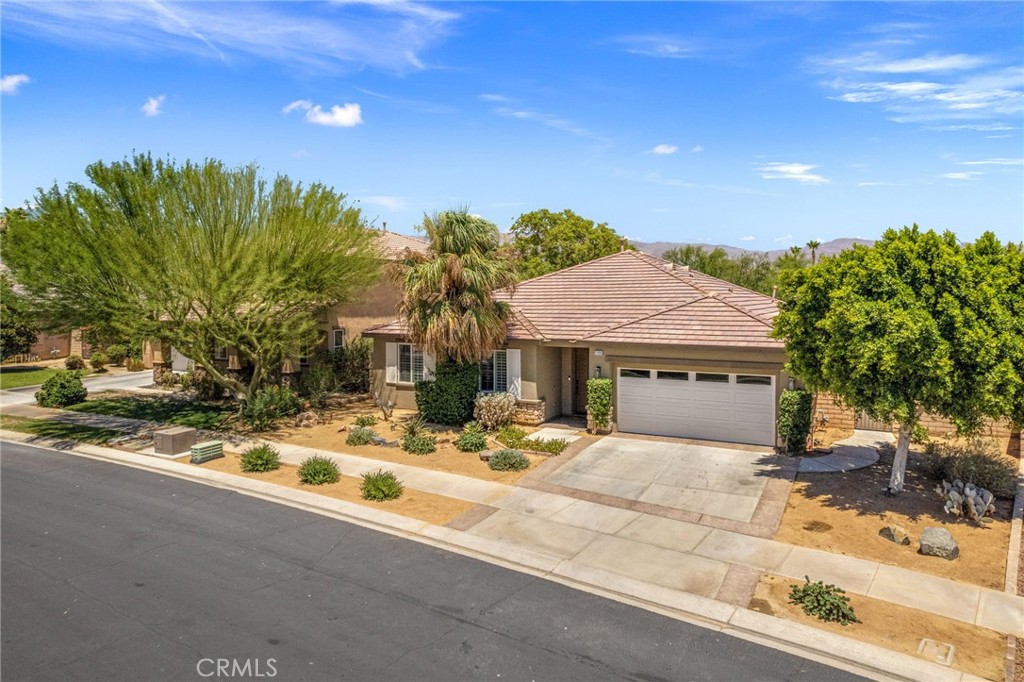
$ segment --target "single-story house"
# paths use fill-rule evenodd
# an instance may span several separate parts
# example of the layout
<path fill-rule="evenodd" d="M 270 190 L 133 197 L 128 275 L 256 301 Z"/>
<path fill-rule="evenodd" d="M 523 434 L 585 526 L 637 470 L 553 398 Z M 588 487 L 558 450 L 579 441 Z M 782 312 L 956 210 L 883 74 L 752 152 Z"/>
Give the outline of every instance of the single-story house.
<path fill-rule="evenodd" d="M 518 396 L 518 421 L 534 424 L 563 415 L 586 414 L 587 378 L 613 378 L 613 421 L 618 431 L 775 446 L 778 396 L 790 381 L 783 368 L 786 360 L 783 342 L 768 336 L 778 307 L 775 299 L 644 253 L 624 251 L 520 283 L 515 290 L 499 293 L 512 307 L 507 343 L 481 366 L 480 391 L 508 391 Z M 363 334 L 374 339 L 373 388 L 402 408 L 415 409 L 414 383 L 430 377 L 435 360 L 407 340 L 401 320 L 368 328 Z"/>

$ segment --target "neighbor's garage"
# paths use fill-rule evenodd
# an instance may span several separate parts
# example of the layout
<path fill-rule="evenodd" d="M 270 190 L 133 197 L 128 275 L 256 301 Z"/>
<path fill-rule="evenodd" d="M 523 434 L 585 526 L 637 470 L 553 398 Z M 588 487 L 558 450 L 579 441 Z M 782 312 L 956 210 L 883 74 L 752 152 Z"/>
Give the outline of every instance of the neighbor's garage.
<path fill-rule="evenodd" d="M 720 373 L 701 371 L 619 368 L 617 380 L 617 429 L 626 432 L 754 444 L 771 446 L 775 444 L 775 394 L 774 377 L 769 375 Z"/>

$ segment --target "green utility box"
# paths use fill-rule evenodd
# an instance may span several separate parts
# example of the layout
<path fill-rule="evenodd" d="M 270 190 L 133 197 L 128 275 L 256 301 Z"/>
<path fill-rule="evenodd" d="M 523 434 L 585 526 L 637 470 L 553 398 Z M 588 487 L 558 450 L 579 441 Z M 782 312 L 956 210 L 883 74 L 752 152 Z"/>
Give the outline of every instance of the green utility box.
<path fill-rule="evenodd" d="M 190 462 L 194 464 L 200 464 L 215 459 L 224 457 L 223 444 L 221 441 L 208 441 L 200 443 L 191 446 L 191 457 Z"/>

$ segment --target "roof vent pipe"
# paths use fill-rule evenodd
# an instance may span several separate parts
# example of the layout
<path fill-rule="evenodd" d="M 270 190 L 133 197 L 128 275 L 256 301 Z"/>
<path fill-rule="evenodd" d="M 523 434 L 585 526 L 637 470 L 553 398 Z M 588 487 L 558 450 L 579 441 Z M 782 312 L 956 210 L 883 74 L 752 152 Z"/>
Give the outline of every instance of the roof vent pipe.
<path fill-rule="evenodd" d="M 773 300 L 776 298 L 777 289 L 777 285 L 773 285 L 772 292 L 771 296 Z"/>

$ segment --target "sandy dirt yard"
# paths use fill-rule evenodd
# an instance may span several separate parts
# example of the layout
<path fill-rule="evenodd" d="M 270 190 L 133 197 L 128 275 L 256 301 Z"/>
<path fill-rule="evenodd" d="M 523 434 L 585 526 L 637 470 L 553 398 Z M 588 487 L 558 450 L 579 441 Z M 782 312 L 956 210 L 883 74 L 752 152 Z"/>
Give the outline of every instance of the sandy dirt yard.
<path fill-rule="evenodd" d="M 392 512 L 438 525 L 443 525 L 473 508 L 474 503 L 406 488 L 400 499 L 383 502 L 375 502 L 362 499 L 360 491 L 361 478 L 343 475 L 339 483 L 313 486 L 300 483 L 295 465 L 282 464 L 279 470 L 263 473 L 246 473 L 241 471 L 239 454 L 226 452 L 224 457 L 195 466 L 259 480 Z"/>
<path fill-rule="evenodd" d="M 952 645 L 957 649 L 951 667 L 997 682 L 1005 680 L 1006 638 L 999 633 L 958 621 L 863 596 L 846 593 L 857 617 L 861 622 L 843 626 L 838 623 L 821 621 L 816 617 L 805 614 L 800 606 L 789 603 L 790 586 L 801 582 L 774 575 L 765 575 L 760 579 L 750 604 L 752 610 L 795 621 L 916 657 L 920 639 L 925 638 Z"/>
<path fill-rule="evenodd" d="M 405 452 L 399 447 L 385 447 L 373 445 L 353 446 L 346 445 L 346 439 L 356 417 L 360 415 L 373 414 L 379 418 L 380 411 L 368 403 L 358 403 L 332 413 L 331 422 L 310 428 L 290 427 L 279 431 L 272 435 L 275 440 L 315 448 L 419 467 L 507 484 L 514 484 L 547 458 L 543 456 L 526 454 L 531 464 L 530 468 L 517 472 L 512 471 L 504 472 L 491 470 L 477 453 L 465 453 L 455 449 L 454 442 L 459 434 L 459 429 L 430 428 L 437 438 L 437 449 L 435 453 L 424 455 L 416 455 Z M 389 422 L 380 421 L 371 427 L 377 434 L 391 441 L 400 441 L 402 436 L 401 425 L 414 416 L 413 412 L 396 410 Z M 488 440 L 492 448 L 503 448 L 493 438 Z"/>
<path fill-rule="evenodd" d="M 790 494 L 784 515 L 775 539 L 783 542 L 872 560 L 961 581 L 1001 590 L 1004 585 L 1013 501 L 997 500 L 992 523 L 980 527 L 943 512 L 941 498 L 933 491 L 937 483 L 922 472 L 922 461 L 912 454 L 908 465 L 906 491 L 891 497 L 884 492 L 891 471 L 892 455 L 883 454 L 878 463 L 868 468 L 846 473 L 818 474 L 799 474 Z M 929 526 L 944 527 L 951 533 L 960 547 L 960 557 L 954 561 L 918 554 L 918 540 L 923 529 Z M 880 528 L 895 523 L 906 529 L 913 542 L 907 546 L 897 545 L 879 536 Z"/>

